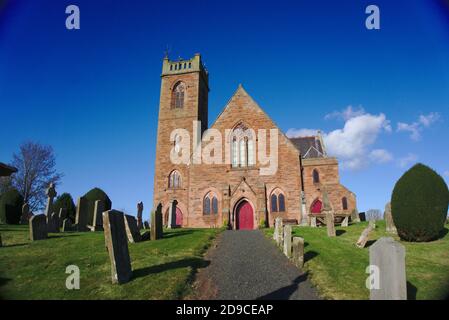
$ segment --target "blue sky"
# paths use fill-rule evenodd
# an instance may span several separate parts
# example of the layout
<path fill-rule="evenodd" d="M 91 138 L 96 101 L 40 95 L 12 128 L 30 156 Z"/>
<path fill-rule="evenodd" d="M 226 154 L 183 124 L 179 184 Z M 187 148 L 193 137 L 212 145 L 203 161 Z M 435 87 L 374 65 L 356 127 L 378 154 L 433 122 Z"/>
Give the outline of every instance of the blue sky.
<path fill-rule="evenodd" d="M 151 209 L 161 66 L 164 50 L 169 47 L 171 58 L 190 58 L 196 51 L 201 53 L 210 73 L 209 122 L 213 122 L 240 82 L 285 133 L 297 134 L 301 129 L 322 130 L 332 152 L 338 155 L 342 164 L 341 181 L 358 195 L 359 209 L 383 208 L 396 181 L 407 168 L 418 161 L 428 164 L 449 180 L 449 127 L 449 6 L 441 1 L 257 1 L 169 1 L 84 1 L 9 1 L 0 11 L 0 105 L 2 112 L 0 161 L 9 162 L 21 143 L 30 140 L 52 145 L 57 155 L 57 169 L 65 174 L 58 193 L 69 192 L 76 198 L 95 186 L 104 189 L 112 199 L 114 207 L 135 214 L 137 201 L 144 201 L 146 217 Z M 79 5 L 81 13 L 81 30 L 65 29 L 65 7 L 71 4 Z M 365 9 L 371 3 L 380 7 L 381 30 L 365 29 Z"/>

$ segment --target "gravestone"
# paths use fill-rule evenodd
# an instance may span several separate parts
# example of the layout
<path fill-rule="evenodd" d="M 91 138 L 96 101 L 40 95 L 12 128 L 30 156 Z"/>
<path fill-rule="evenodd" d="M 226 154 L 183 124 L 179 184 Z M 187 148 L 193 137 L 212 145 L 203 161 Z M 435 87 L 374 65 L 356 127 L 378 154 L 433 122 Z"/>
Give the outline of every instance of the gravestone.
<path fill-rule="evenodd" d="M 35 215 L 31 218 L 29 222 L 30 238 L 31 241 L 46 239 L 48 235 L 47 230 L 47 222 L 46 215 L 44 214 L 38 214 L 40 215 Z"/>
<path fill-rule="evenodd" d="M 292 247 L 292 226 L 290 225 L 285 225 L 283 229 L 284 229 L 284 233 L 283 238 L 284 242 L 284 246 L 283 250 L 285 255 L 288 257 L 292 256 L 291 255 Z"/>
<path fill-rule="evenodd" d="M 151 240 L 151 236 L 150 231 L 148 231 L 144 232 L 141 236 L 141 241 L 146 241 Z"/>
<path fill-rule="evenodd" d="M 47 199 L 47 203 L 46 207 L 45 214 L 47 218 L 47 222 L 51 217 L 52 212 L 53 214 L 53 200 L 56 196 L 57 194 L 54 183 L 51 183 L 49 187 L 46 190 Z"/>
<path fill-rule="evenodd" d="M 143 206 L 143 202 L 139 202 L 137 205 L 137 225 L 139 230 L 143 229 L 142 216 L 143 211 L 144 207 Z"/>
<path fill-rule="evenodd" d="M 104 202 L 101 200 L 96 200 L 94 206 L 94 213 L 93 218 L 91 231 L 103 231 L 103 221 L 102 214 L 104 210 Z"/>
<path fill-rule="evenodd" d="M 47 232 L 55 233 L 59 233 L 59 226 L 60 222 L 59 221 L 59 217 L 57 213 L 53 212 L 50 216 L 50 218 L 47 222 Z"/>
<path fill-rule="evenodd" d="M 359 220 L 362 222 L 366 221 L 366 216 L 365 212 L 360 212 L 359 215 Z"/>
<path fill-rule="evenodd" d="M 283 222 L 281 217 L 279 217 L 275 219 L 275 223 L 276 241 L 277 244 L 280 248 L 283 244 Z"/>
<path fill-rule="evenodd" d="M 128 241 L 126 235 L 124 213 L 114 210 L 104 211 L 102 215 L 105 239 L 106 246 L 109 254 L 111 265 L 111 276 L 113 285 L 116 283 L 120 284 L 128 282 L 132 276 L 131 262 L 128 247 Z"/>
<path fill-rule="evenodd" d="M 88 224 L 88 202 L 87 198 L 83 197 L 79 197 L 77 202 L 75 223 L 77 226 L 77 230 L 81 232 L 88 231 L 89 231 Z"/>
<path fill-rule="evenodd" d="M 370 288 L 370 300 L 407 300 L 407 287 L 405 261 L 405 247 L 401 244 L 392 238 L 382 237 L 369 248 L 370 266 L 377 266 L 378 274 L 378 288 Z"/>
<path fill-rule="evenodd" d="M 150 232 L 151 240 L 157 240 L 162 238 L 163 236 L 163 228 L 162 223 L 163 225 L 162 216 L 162 205 L 163 204 L 159 203 L 156 209 L 156 211 L 153 211 L 151 215 L 151 228 Z"/>
<path fill-rule="evenodd" d="M 63 220 L 62 227 L 62 231 L 64 232 L 73 231 L 73 227 L 70 219 L 68 218 L 67 218 Z"/>
<path fill-rule="evenodd" d="M 357 209 L 354 209 L 351 214 L 351 221 L 354 223 L 359 223 L 360 221 L 360 219 L 359 214 Z"/>
<path fill-rule="evenodd" d="M 168 224 L 167 228 L 171 229 L 177 227 L 176 224 L 176 210 L 177 202 L 178 201 L 174 200 L 170 203 L 168 215 Z"/>
<path fill-rule="evenodd" d="M 29 205 L 26 202 L 22 207 L 22 213 L 21 217 L 20 224 L 27 224 L 29 223 L 30 213 Z"/>
<path fill-rule="evenodd" d="M 322 212 L 325 216 L 327 231 L 328 238 L 329 237 L 334 237 L 336 236 L 335 225 L 335 219 L 333 210 L 330 203 L 327 191 L 323 187 L 323 208 Z"/>
<path fill-rule="evenodd" d="M 144 221 L 144 229 L 146 230 L 150 229 L 150 225 L 149 225 L 148 221 Z"/>
<path fill-rule="evenodd" d="M 341 227 L 348 227 L 349 221 L 349 216 L 346 216 L 343 220 L 341 224 Z"/>
<path fill-rule="evenodd" d="M 371 221 L 370 220 L 369 226 L 363 230 L 361 235 L 358 240 L 356 244 L 358 248 L 364 248 L 369 238 L 370 233 L 375 229 L 375 223 L 371 223 Z"/>
<path fill-rule="evenodd" d="M 62 227 L 63 222 L 67 217 L 67 209 L 65 208 L 60 208 L 58 217 L 59 219 L 59 227 Z"/>
<path fill-rule="evenodd" d="M 391 203 L 389 202 L 388 202 L 385 207 L 384 220 L 385 218 L 386 224 L 386 232 L 388 233 L 397 234 L 397 230 L 394 223 L 392 215 L 391 207 Z"/>
<path fill-rule="evenodd" d="M 300 237 L 293 237 L 292 246 L 292 258 L 293 262 L 298 268 L 302 268 L 304 264 L 304 239 Z"/>
<path fill-rule="evenodd" d="M 137 226 L 137 221 L 135 217 L 130 215 L 124 215 L 125 223 L 125 227 L 127 236 L 130 243 L 134 243 L 142 241 L 141 240 L 141 235 L 139 230 Z"/>
<path fill-rule="evenodd" d="M 315 216 L 311 216 L 311 227 L 317 227 L 317 218 Z"/>

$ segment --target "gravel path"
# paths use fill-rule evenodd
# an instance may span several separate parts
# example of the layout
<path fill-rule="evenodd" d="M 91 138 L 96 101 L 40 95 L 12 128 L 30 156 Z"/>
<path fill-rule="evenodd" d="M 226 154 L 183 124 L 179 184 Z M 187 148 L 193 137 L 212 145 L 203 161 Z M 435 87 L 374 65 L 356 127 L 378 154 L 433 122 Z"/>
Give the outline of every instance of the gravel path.
<path fill-rule="evenodd" d="M 250 299 L 319 299 L 316 291 L 307 279 L 307 275 L 294 266 L 273 243 L 264 236 L 261 231 L 224 231 L 217 240 L 216 247 L 211 249 L 205 258 L 211 262 L 209 266 L 199 272 L 195 286 L 197 290 L 198 298 L 207 299 L 235 299 L 239 300 Z"/>

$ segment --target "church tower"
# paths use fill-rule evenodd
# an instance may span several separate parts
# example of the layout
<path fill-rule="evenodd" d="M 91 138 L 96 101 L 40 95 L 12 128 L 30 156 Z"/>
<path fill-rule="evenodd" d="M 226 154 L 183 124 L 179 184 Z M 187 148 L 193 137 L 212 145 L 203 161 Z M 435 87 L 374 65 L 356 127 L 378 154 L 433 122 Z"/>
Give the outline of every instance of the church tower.
<path fill-rule="evenodd" d="M 178 203 L 178 209 L 177 215 L 181 215 L 178 222 L 182 221 L 186 224 L 188 201 L 188 168 L 186 164 L 172 164 L 170 157 L 170 152 L 176 143 L 170 140 L 170 135 L 174 129 L 186 129 L 190 135 L 190 148 L 192 152 L 193 128 L 193 121 L 201 121 L 201 135 L 208 127 L 208 73 L 203 65 L 199 53 L 192 58 L 187 60 L 180 59 L 173 62 L 166 56 L 163 61 L 161 80 L 160 102 L 159 109 L 156 153 L 154 179 L 154 208 L 160 201 L 163 205 L 164 219 L 167 211 L 166 206 L 174 200 Z"/>

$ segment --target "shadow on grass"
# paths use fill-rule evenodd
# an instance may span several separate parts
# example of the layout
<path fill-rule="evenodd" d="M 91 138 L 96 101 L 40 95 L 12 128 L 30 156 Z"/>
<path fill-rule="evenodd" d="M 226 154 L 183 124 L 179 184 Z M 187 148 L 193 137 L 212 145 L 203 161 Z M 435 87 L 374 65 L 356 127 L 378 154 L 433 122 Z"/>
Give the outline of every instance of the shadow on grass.
<path fill-rule="evenodd" d="M 417 287 L 413 285 L 410 281 L 407 281 L 407 300 L 416 300 L 417 295 L 417 291 L 418 291 Z"/>
<path fill-rule="evenodd" d="M 133 279 L 138 278 L 174 269 L 190 267 L 195 273 L 197 269 L 207 267 L 211 262 L 204 260 L 200 258 L 189 258 L 153 266 L 139 269 L 133 271 Z"/>
<path fill-rule="evenodd" d="M 367 248 L 374 244 L 377 240 L 370 240 L 366 242 L 365 247 L 366 248 Z"/>
<path fill-rule="evenodd" d="M 336 236 L 340 236 L 346 233 L 346 230 L 336 230 Z"/>
<path fill-rule="evenodd" d="M 0 277 L 0 287 L 4 285 L 10 281 L 12 280 L 12 279 Z"/>
<path fill-rule="evenodd" d="M 78 234 L 70 234 L 64 233 L 64 235 L 49 235 L 48 234 L 47 239 L 58 238 L 74 237 L 78 237 L 80 235 Z"/>
<path fill-rule="evenodd" d="M 170 238 L 174 237 L 187 235 L 191 234 L 195 232 L 195 230 L 186 230 L 184 231 L 173 232 L 165 233 L 163 234 L 163 238 Z"/>
<path fill-rule="evenodd" d="M 19 243 L 17 244 L 5 245 L 3 246 L 7 248 L 10 247 L 19 247 L 29 245 L 29 243 Z"/>
<path fill-rule="evenodd" d="M 319 255 L 319 253 L 315 251 L 307 251 L 304 255 L 304 262 L 310 261 L 312 259 Z"/>
<path fill-rule="evenodd" d="M 308 273 L 304 273 L 292 281 L 292 284 L 286 286 L 267 294 L 263 296 L 258 297 L 256 300 L 288 300 L 293 293 L 298 289 L 298 285 L 302 282 L 306 281 L 308 276 Z"/>
<path fill-rule="evenodd" d="M 445 228 L 439 233 L 439 238 L 437 239 L 441 239 L 443 238 L 448 234 L 449 230 L 449 229 Z"/>

